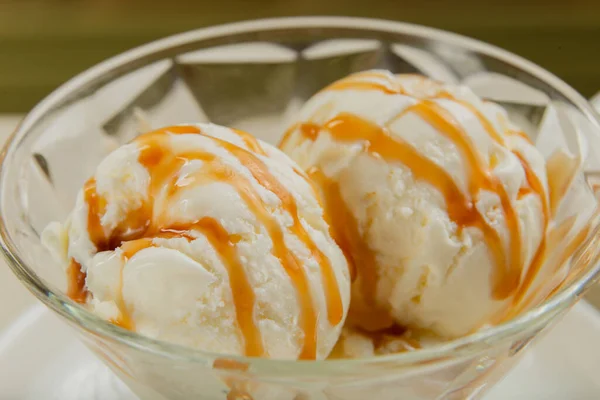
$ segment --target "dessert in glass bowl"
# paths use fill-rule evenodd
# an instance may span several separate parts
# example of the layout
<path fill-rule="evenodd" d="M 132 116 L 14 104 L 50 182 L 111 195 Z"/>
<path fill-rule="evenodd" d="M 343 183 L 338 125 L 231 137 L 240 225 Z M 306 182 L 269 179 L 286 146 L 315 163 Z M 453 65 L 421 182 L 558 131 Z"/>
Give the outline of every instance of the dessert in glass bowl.
<path fill-rule="evenodd" d="M 383 398 L 432 399 L 478 398 L 508 369 L 528 342 L 572 305 L 597 274 L 595 173 L 594 154 L 600 147 L 598 122 L 586 101 L 558 79 L 522 59 L 482 43 L 430 29 L 389 22 L 339 18 L 302 18 L 243 23 L 193 32 L 160 41 L 110 60 L 66 84 L 31 112 L 5 150 L 2 173 L 2 239 L 15 273 L 38 297 L 77 328 L 84 342 L 142 399 L 210 399 L 360 398 L 377 395 Z M 264 60 L 239 56 L 244 49 L 264 56 Z M 287 156 L 259 138 L 280 146 Z M 231 52 L 223 45 L 237 43 Z"/>

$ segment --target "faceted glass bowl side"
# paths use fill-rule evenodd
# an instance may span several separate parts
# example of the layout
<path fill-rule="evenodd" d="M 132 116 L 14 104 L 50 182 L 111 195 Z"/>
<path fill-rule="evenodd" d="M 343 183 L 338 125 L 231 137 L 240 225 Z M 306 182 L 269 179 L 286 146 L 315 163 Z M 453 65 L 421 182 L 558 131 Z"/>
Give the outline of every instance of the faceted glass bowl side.
<path fill-rule="evenodd" d="M 582 161 L 581 190 L 566 200 L 565 217 L 575 216 L 575 226 L 588 223 L 595 209 L 594 181 L 600 166 L 595 164 L 600 146 L 600 129 L 597 118 L 585 100 L 557 78 L 521 58 L 482 43 L 440 31 L 400 23 L 350 18 L 295 18 L 247 22 L 189 32 L 143 46 L 109 60 L 72 79 L 44 100 L 26 117 L 3 153 L 0 200 L 2 246 L 16 275 L 42 301 L 72 324 L 90 349 L 103 360 L 143 399 L 248 399 L 363 399 L 376 394 L 383 399 L 477 399 L 507 370 L 530 340 L 568 309 L 598 274 L 598 252 L 596 228 L 574 256 L 562 262 L 579 272 L 565 288 L 547 302 L 511 322 L 431 349 L 364 360 L 300 362 L 229 358 L 144 338 L 104 322 L 64 297 L 65 277 L 40 242 L 40 232 L 49 222 L 65 219 L 82 184 L 108 152 L 146 130 L 171 124 L 208 121 L 246 130 L 275 145 L 289 119 L 303 102 L 322 87 L 350 73 L 379 67 L 398 73 L 419 73 L 441 81 L 466 84 L 482 97 L 500 103 L 547 154 L 561 147 Z"/>

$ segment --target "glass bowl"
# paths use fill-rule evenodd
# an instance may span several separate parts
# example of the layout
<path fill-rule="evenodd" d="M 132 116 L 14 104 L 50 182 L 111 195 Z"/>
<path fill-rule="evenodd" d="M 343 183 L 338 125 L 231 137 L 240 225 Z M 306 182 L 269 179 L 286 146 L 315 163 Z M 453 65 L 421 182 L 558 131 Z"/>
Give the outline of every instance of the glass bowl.
<path fill-rule="evenodd" d="M 70 324 L 89 348 L 142 399 L 366 399 L 478 399 L 503 375 L 531 341 L 566 312 L 597 277 L 599 252 L 594 191 L 599 174 L 600 128 L 598 117 L 584 98 L 554 75 L 517 56 L 478 41 L 424 27 L 387 21 L 351 18 L 307 17 L 244 22 L 192 31 L 147 44 L 105 61 L 69 81 L 36 106 L 21 123 L 2 153 L 0 204 L 2 248 L 14 273 L 33 294 Z M 471 87 L 479 96 L 501 103 L 546 153 L 563 152 L 575 168 L 571 187 L 558 213 L 572 222 L 572 229 L 563 233 L 550 260 L 557 272 L 554 293 L 536 293 L 535 306 L 509 321 L 453 341 L 417 351 L 364 359 L 315 361 L 279 361 L 212 354 L 146 338 L 102 320 L 64 296 L 65 276 L 40 243 L 40 232 L 49 222 L 64 219 L 74 202 L 76 192 L 104 155 L 141 131 L 174 123 L 208 121 L 244 129 L 269 142 L 276 143 L 290 115 L 310 96 L 329 83 L 350 73 L 373 68 L 384 68 L 399 73 L 420 73 L 445 82 L 460 82 Z"/>

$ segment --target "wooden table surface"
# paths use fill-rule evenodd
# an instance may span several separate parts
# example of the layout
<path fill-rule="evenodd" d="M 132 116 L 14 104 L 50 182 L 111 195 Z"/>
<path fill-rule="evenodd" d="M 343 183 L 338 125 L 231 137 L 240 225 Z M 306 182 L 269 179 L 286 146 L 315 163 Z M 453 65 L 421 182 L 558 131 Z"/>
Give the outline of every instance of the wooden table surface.
<path fill-rule="evenodd" d="M 303 15 L 345 15 L 383 18 L 423 24 L 462 33 L 501 46 L 524 56 L 554 72 L 588 97 L 600 88 L 600 1 L 596 0 L 476 0 L 422 0 L 418 1 L 390 0 L 222 0 L 218 1 L 186 0 L 154 1 L 138 0 L 0 0 L 0 112 L 23 112 L 58 85 L 82 70 L 108 57 L 143 43 L 171 34 L 213 24 L 265 17 Z"/>

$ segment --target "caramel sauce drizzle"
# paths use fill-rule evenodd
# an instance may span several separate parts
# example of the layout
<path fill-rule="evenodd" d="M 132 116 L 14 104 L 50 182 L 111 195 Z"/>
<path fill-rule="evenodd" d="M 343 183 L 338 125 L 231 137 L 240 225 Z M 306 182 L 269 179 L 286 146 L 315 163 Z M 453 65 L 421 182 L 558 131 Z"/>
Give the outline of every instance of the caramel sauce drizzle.
<path fill-rule="evenodd" d="M 337 81 L 331 84 L 321 91 L 369 90 L 378 91 L 387 94 L 405 94 L 404 90 L 398 82 L 387 74 L 372 71 L 370 72 L 359 73 Z M 385 83 L 369 80 L 374 78 L 375 79 L 384 80 Z"/>
<path fill-rule="evenodd" d="M 230 234 L 216 219 L 206 217 L 191 223 L 165 224 L 169 201 L 183 188 L 217 181 L 226 183 L 232 186 L 266 229 L 273 244 L 272 254 L 278 258 L 297 291 L 300 305 L 300 324 L 304 335 L 300 359 L 316 359 L 318 317 L 313 301 L 308 280 L 301 262 L 286 246 L 283 231 L 248 179 L 217 159 L 214 154 L 202 151 L 190 151 L 177 154 L 169 148 L 167 140 L 170 134 L 201 134 L 227 150 L 245 166 L 259 184 L 276 195 L 284 208 L 294 220 L 289 230 L 300 239 L 320 265 L 330 324 L 339 324 L 343 318 L 343 306 L 337 280 L 329 260 L 312 240 L 300 221 L 298 208 L 294 197 L 269 171 L 263 161 L 252 153 L 230 143 L 204 134 L 195 126 L 175 126 L 144 134 L 135 140 L 141 149 L 138 160 L 147 170 L 150 176 L 148 200 L 138 209 L 131 211 L 115 230 L 107 234 L 100 221 L 106 210 L 106 199 L 97 193 L 95 180 L 91 179 L 85 184 L 84 195 L 88 208 L 88 228 L 90 237 L 99 251 L 121 248 L 122 255 L 127 261 L 141 250 L 153 246 L 152 239 L 156 237 L 181 237 L 191 241 L 196 238 L 191 232 L 197 232 L 204 235 L 221 258 L 228 272 L 236 313 L 236 318 L 244 344 L 245 354 L 249 356 L 264 356 L 265 352 L 260 332 L 254 320 L 255 294 L 237 254 L 236 245 L 242 237 Z M 116 302 L 122 314 L 113 323 L 133 330 L 133 323 L 122 298 L 122 294 Z M 266 154 L 256 139 L 241 131 L 233 131 L 240 136 L 248 148 L 258 154 Z M 193 160 L 204 161 L 199 170 L 182 176 L 177 175 L 182 167 Z M 165 199 L 162 204 L 157 204 L 162 194 Z"/>
<path fill-rule="evenodd" d="M 519 137 L 524 140 L 533 145 L 534 144 L 530 137 L 524 131 L 516 130 L 507 130 L 506 133 L 511 136 L 515 136 Z"/>
<path fill-rule="evenodd" d="M 87 223 L 88 229 L 88 233 L 93 244 L 95 244 L 99 251 L 107 246 L 104 229 L 100 221 L 102 214 L 104 216 L 106 204 L 105 199 L 97 194 L 96 186 L 96 182 L 94 178 L 90 178 L 85 184 L 83 190 L 85 203 L 87 204 L 88 208 Z"/>
<path fill-rule="evenodd" d="M 238 325 L 244 338 L 245 354 L 249 356 L 264 356 L 265 352 L 260 331 L 254 322 L 254 306 L 256 302 L 256 297 L 253 289 L 245 273 L 244 267 L 237 254 L 236 241 L 218 221 L 209 217 L 205 217 L 194 223 L 191 227 L 187 224 L 176 226 L 172 229 L 183 231 L 182 233 L 191 229 L 202 233 L 219 255 L 228 272 Z"/>
<path fill-rule="evenodd" d="M 85 287 L 85 283 L 86 275 L 81 269 L 81 265 L 76 261 L 72 259 L 67 269 L 67 296 L 76 302 L 82 304 L 86 302 L 88 293 Z"/>
<path fill-rule="evenodd" d="M 293 219 L 293 223 L 290 229 L 309 250 L 314 258 L 319 264 L 325 291 L 329 322 L 333 325 L 340 323 L 343 318 L 343 307 L 340 290 L 333 269 L 327 256 L 325 256 L 312 239 L 300 222 L 298 208 L 296 202 L 293 196 L 269 171 L 267 166 L 257 157 L 241 148 L 224 141 L 221 145 L 225 148 L 246 166 L 256 181 L 262 186 L 276 195 L 279 199 L 283 207 Z M 282 255 L 284 251 L 284 244 L 281 248 Z"/>
<path fill-rule="evenodd" d="M 374 90 L 393 95 L 396 94 L 402 94 L 403 92 L 397 88 L 391 87 L 377 82 L 369 81 L 339 81 L 330 86 L 325 90 L 332 91 L 357 90 Z"/>
<path fill-rule="evenodd" d="M 236 129 L 230 129 L 235 133 L 242 139 L 247 148 L 251 151 L 255 153 L 263 156 L 267 156 L 267 154 L 256 138 L 247 132 Z"/>
<path fill-rule="evenodd" d="M 309 175 L 321 188 L 326 202 L 325 207 L 329 219 L 328 223 L 332 229 L 331 235 L 347 257 L 350 268 L 350 272 L 352 279 L 357 276 L 361 277 L 360 285 L 363 299 L 369 307 L 365 308 L 353 307 L 350 311 L 349 320 L 361 320 L 361 325 L 369 330 L 373 331 L 389 327 L 393 322 L 386 310 L 382 309 L 375 304 L 375 293 L 378 277 L 375 267 L 376 263 L 375 254 L 369 247 L 360 232 L 358 222 L 347 206 L 341 194 L 339 186 L 336 182 L 327 178 L 319 169 L 314 168 L 309 171 Z"/>
<path fill-rule="evenodd" d="M 310 179 L 308 175 L 303 171 L 298 168 L 299 167 L 294 166 L 293 171 L 307 183 L 311 189 L 313 193 L 315 198 L 320 206 L 323 207 L 323 203 L 321 198 L 321 194 L 320 190 L 312 179 Z M 324 215 L 324 217 L 327 221 L 327 215 Z"/>
<path fill-rule="evenodd" d="M 131 259 L 132 257 L 140 251 L 153 246 L 152 238 L 140 238 L 142 239 L 130 240 L 132 241 L 123 242 L 120 247 L 122 251 L 122 256 L 127 260 Z"/>
<path fill-rule="evenodd" d="M 501 134 L 496 130 L 490 120 L 474 105 L 467 101 L 458 98 L 454 96 L 450 93 L 445 91 L 443 91 L 434 97 L 438 98 L 447 99 L 459 104 L 470 111 L 474 115 L 485 130 L 491 139 L 502 146 L 505 146 L 505 141 Z"/>
<path fill-rule="evenodd" d="M 522 155 L 515 151 L 512 152 L 520 161 L 525 172 L 527 182 L 531 191 L 537 195 L 542 205 L 543 226 L 542 228 L 543 236 L 520 286 L 514 298 L 513 303 L 514 305 L 521 303 L 524 297 L 530 290 L 536 277 L 544 263 L 547 243 L 547 233 L 550 220 L 550 213 L 549 204 L 546 196 L 546 192 L 542 183 L 531 167 Z M 519 195 L 522 194 L 520 190 Z"/>
<path fill-rule="evenodd" d="M 226 376 L 222 378 L 229 389 L 227 396 L 227 400 L 252 400 L 252 397 L 249 392 L 251 381 L 238 378 L 234 376 Z M 225 358 L 220 358 L 214 360 L 213 367 L 215 369 L 227 371 L 232 371 L 236 373 L 244 373 L 248 372 L 249 366 L 248 364 Z"/>
<path fill-rule="evenodd" d="M 124 300 L 123 291 L 123 286 L 124 282 L 123 275 L 124 271 L 122 267 L 119 272 L 119 283 L 117 289 L 117 295 L 115 301 L 119 314 L 116 318 L 108 320 L 115 325 L 119 326 L 124 329 L 131 330 L 135 330 L 135 325 L 131 313 L 127 307 Z"/>
<path fill-rule="evenodd" d="M 517 199 L 520 200 L 529 195 L 534 193 L 534 191 L 528 186 L 522 186 L 519 190 L 517 194 Z"/>
<path fill-rule="evenodd" d="M 501 203 L 510 237 L 509 250 L 509 259 L 505 260 L 503 247 L 497 235 L 490 235 L 488 229 L 493 229 L 483 220 L 483 225 L 489 228 L 480 226 L 492 251 L 497 267 L 505 269 L 494 278 L 495 282 L 493 294 L 496 299 L 504 299 L 511 295 L 518 288 L 523 265 L 519 221 L 515 210 L 503 184 L 496 176 L 492 174 L 476 147 L 462 127 L 457 123 L 449 112 L 434 102 L 425 100 L 405 110 L 401 115 L 412 112 L 417 114 L 454 143 L 462 154 L 468 165 L 469 181 L 469 191 L 473 203 L 477 201 L 478 193 L 483 189 L 497 194 Z M 418 169 L 418 164 L 406 164 L 411 170 Z M 486 130 L 494 128 L 488 123 Z M 455 220 L 459 226 L 464 225 Z"/>
<path fill-rule="evenodd" d="M 227 182 L 237 189 L 238 193 L 257 218 L 265 227 L 273 243 L 273 255 L 280 261 L 289 277 L 294 284 L 298 295 L 301 309 L 300 318 L 300 324 L 304 334 L 304 341 L 300 356 L 301 359 L 314 359 L 316 355 L 316 336 L 317 316 L 314 307 L 308 281 L 301 263 L 294 254 L 289 251 L 285 244 L 284 233 L 270 211 L 255 192 L 248 180 L 236 173 L 227 166 L 217 163 L 208 164 L 195 174 L 186 177 L 186 186 L 218 181 Z"/>

